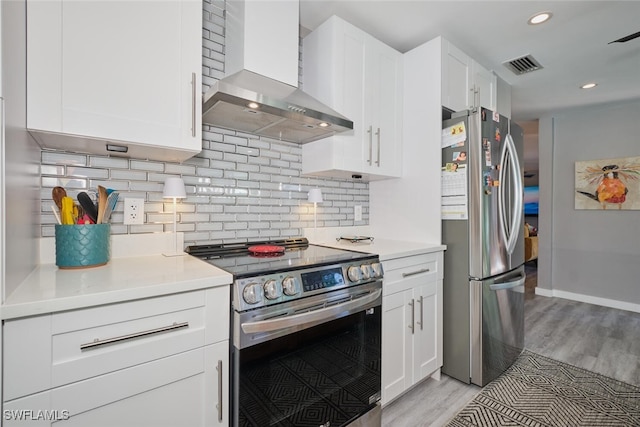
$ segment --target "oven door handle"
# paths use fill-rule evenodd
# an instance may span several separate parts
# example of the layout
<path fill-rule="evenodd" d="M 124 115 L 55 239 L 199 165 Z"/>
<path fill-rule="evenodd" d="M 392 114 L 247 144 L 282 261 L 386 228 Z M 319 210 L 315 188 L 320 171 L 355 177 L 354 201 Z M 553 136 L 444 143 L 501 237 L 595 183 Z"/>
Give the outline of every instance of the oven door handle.
<path fill-rule="evenodd" d="M 242 323 L 241 327 L 244 332 L 248 334 L 253 333 L 272 332 L 293 327 L 297 327 L 303 329 L 310 324 L 315 324 L 322 321 L 338 318 L 356 312 L 370 304 L 379 298 L 382 293 L 382 289 L 377 289 L 366 296 L 347 302 L 324 308 L 285 317 L 260 321 Z"/>

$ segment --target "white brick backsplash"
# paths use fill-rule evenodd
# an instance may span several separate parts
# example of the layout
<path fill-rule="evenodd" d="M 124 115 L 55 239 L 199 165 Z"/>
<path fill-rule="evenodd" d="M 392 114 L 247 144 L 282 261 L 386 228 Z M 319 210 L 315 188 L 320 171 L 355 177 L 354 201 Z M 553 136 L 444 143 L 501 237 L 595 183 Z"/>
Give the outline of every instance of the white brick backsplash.
<path fill-rule="evenodd" d="M 125 169 L 129 169 L 129 159 L 108 157 L 89 156 L 89 165 L 92 167 L 116 168 Z"/>
<path fill-rule="evenodd" d="M 175 164 L 167 163 L 165 166 L 165 172 L 171 174 L 191 174 L 191 175 L 195 174 L 196 168 L 195 166 L 180 164 Z"/>
<path fill-rule="evenodd" d="M 65 175 L 65 166 L 53 165 L 46 165 L 42 164 L 40 167 L 40 171 L 42 175 Z"/>
<path fill-rule="evenodd" d="M 110 179 L 130 180 L 147 181 L 147 172 L 141 171 L 126 170 L 112 169 L 110 172 Z"/>
<path fill-rule="evenodd" d="M 87 156 L 85 155 L 74 154 L 63 152 L 46 151 L 42 151 L 41 160 L 43 164 L 55 164 L 66 165 L 87 166 Z"/>
<path fill-rule="evenodd" d="M 90 168 L 84 167 L 71 166 L 67 166 L 66 172 L 67 176 L 75 177 L 92 178 L 105 179 L 109 177 L 109 171 L 105 169 Z"/>
<path fill-rule="evenodd" d="M 67 189 L 83 189 L 87 188 L 87 180 L 83 179 L 75 178 L 59 177 L 42 177 L 41 180 L 42 186 L 52 188 L 56 186 L 61 186 Z"/>
<path fill-rule="evenodd" d="M 59 185 L 65 187 L 71 197 L 77 197 L 78 192 L 86 191 L 94 198 L 97 184 L 120 192 L 120 199 L 111 218 L 111 234 L 127 234 L 171 232 L 173 228 L 173 204 L 162 197 L 163 183 L 167 176 L 182 176 L 185 182 L 188 197 L 177 204 L 178 230 L 184 232 L 185 245 L 266 240 L 301 236 L 304 229 L 314 226 L 313 205 L 307 202 L 307 194 L 310 188 L 322 188 L 324 202 L 317 204 L 318 227 L 367 225 L 369 216 L 369 187 L 367 183 L 347 180 L 301 176 L 302 149 L 300 145 L 207 125 L 202 126 L 203 149 L 200 154 L 181 163 L 161 162 L 45 150 L 41 151 L 41 236 L 46 237 L 54 236 L 55 219 L 50 209 L 52 187 Z M 204 0 L 203 5 L 204 13 L 202 49 L 203 54 L 202 81 L 203 93 L 224 75 L 224 0 Z M 145 225 L 122 225 L 125 196 L 145 199 Z M 363 221 L 354 222 L 352 207 L 357 204 L 363 207 Z"/>
<path fill-rule="evenodd" d="M 164 164 L 155 162 L 138 160 L 131 160 L 130 165 L 131 169 L 138 170 L 153 171 L 160 172 L 164 171 Z"/>

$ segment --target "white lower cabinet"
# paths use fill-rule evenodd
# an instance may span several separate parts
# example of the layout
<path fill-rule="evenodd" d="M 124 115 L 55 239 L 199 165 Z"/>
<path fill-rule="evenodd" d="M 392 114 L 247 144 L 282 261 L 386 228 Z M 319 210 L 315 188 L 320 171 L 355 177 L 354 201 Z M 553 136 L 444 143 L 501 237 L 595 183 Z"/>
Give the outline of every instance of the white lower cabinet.
<path fill-rule="evenodd" d="M 228 332 L 228 287 L 211 289 L 9 321 L 4 324 L 5 344 L 4 371 L 11 374 L 4 376 L 3 426 L 49 426 L 53 424 L 64 426 L 228 426 L 229 349 Z"/>
<path fill-rule="evenodd" d="M 382 338 L 382 400 L 384 406 L 422 380 L 430 376 L 439 379 L 442 362 L 442 252 L 437 252 L 394 259 L 382 262 L 385 272 L 383 291 Z"/>
<path fill-rule="evenodd" d="M 3 414 L 5 426 L 41 425 L 45 426 L 58 425 L 67 427 L 84 426 L 100 427 L 127 426 L 203 426 L 228 425 L 226 405 L 228 406 L 228 365 L 228 342 L 224 342 L 89 379 L 5 403 Z M 219 395 L 219 389 L 224 393 Z"/>

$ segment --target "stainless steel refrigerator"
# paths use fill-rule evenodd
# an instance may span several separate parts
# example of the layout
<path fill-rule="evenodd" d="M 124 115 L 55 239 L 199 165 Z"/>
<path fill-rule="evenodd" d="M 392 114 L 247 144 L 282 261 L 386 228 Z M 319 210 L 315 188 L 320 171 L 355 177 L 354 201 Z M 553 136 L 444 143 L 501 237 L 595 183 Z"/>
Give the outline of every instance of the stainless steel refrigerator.
<path fill-rule="evenodd" d="M 505 371 L 521 353 L 524 345 L 524 293 L 523 172 L 523 130 L 507 118 L 484 108 L 454 114 L 443 122 L 442 145 L 442 217 L 443 243 L 447 245 L 444 262 L 443 316 L 443 373 L 465 382 L 484 386 Z"/>

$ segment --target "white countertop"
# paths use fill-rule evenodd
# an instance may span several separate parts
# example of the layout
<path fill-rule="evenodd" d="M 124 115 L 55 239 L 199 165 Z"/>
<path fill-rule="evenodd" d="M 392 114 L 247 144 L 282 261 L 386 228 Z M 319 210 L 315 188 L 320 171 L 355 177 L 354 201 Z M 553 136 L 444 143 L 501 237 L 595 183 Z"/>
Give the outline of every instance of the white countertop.
<path fill-rule="evenodd" d="M 342 249 L 346 249 L 375 254 L 379 255 L 381 261 L 387 261 L 393 259 L 409 256 L 434 252 L 442 251 L 446 249 L 446 245 L 442 245 L 384 239 L 375 239 L 371 242 L 367 241 L 354 243 L 344 240 L 337 241 L 334 237 L 333 239 L 320 239 L 311 243 Z"/>
<path fill-rule="evenodd" d="M 147 256 L 129 256 L 112 259 L 104 266 L 81 269 L 60 269 L 53 263 L 46 263 L 38 266 L 33 271 L 6 300 L 0 308 L 0 318 L 8 319 L 55 312 L 170 294 L 228 285 L 232 282 L 232 275 L 197 258 L 187 255 L 171 257 L 156 254 Z"/>

